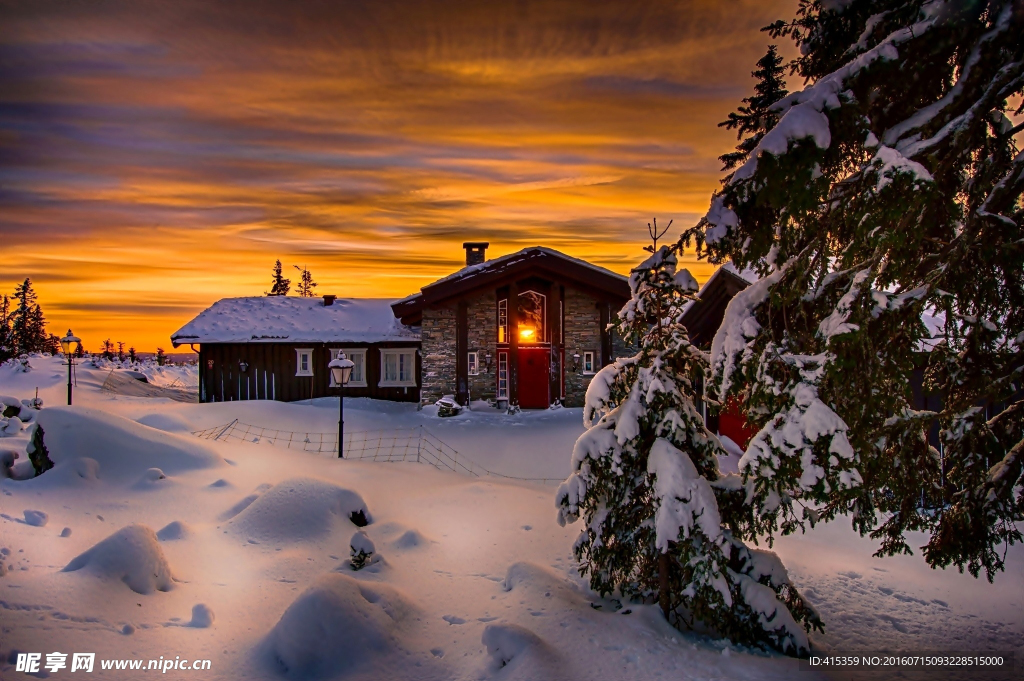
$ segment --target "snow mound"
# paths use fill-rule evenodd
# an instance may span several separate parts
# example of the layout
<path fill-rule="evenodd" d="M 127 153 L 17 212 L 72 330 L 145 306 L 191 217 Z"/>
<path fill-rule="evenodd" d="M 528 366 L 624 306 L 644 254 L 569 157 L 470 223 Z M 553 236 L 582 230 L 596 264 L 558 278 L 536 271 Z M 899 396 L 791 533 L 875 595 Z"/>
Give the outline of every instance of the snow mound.
<path fill-rule="evenodd" d="M 518 562 L 511 565 L 507 571 L 503 586 L 506 591 L 522 592 L 524 598 L 534 596 L 544 600 L 555 598 L 565 602 L 576 603 L 582 603 L 583 598 L 574 585 L 550 569 L 530 562 Z"/>
<path fill-rule="evenodd" d="M 211 627 L 215 619 L 213 611 L 209 607 L 204 604 L 198 604 L 193 607 L 191 620 L 187 626 L 198 628 L 207 628 Z"/>
<path fill-rule="evenodd" d="M 138 423 L 161 431 L 173 433 L 188 434 L 193 429 L 187 421 L 180 417 L 174 414 L 157 412 L 148 414 L 135 419 Z"/>
<path fill-rule="evenodd" d="M 225 463 L 212 449 L 192 437 L 162 432 L 128 419 L 96 410 L 83 408 L 53 407 L 40 412 L 37 420 L 44 431 L 44 441 L 57 470 L 72 464 L 76 460 L 87 457 L 96 461 L 104 479 L 115 480 L 137 480 L 149 469 L 157 467 L 167 474 L 173 475 L 193 470 L 221 466 Z M 37 480 L 47 479 L 49 472 Z"/>
<path fill-rule="evenodd" d="M 419 530 L 411 529 L 405 532 L 392 542 L 392 546 L 397 549 L 404 550 L 416 548 L 431 543 Z"/>
<path fill-rule="evenodd" d="M 192 535 L 192 530 L 184 523 L 180 521 L 173 521 L 160 529 L 156 534 L 159 541 L 172 541 L 185 539 Z"/>
<path fill-rule="evenodd" d="M 25 509 L 23 513 L 26 524 L 37 527 L 44 527 L 48 522 L 48 514 L 42 511 Z"/>
<path fill-rule="evenodd" d="M 395 662 L 408 655 L 399 642 L 402 626 L 417 610 L 406 596 L 388 585 L 366 583 L 344 575 L 334 573 L 322 577 L 292 603 L 265 639 L 264 648 L 272 665 L 289 677 L 297 679 L 311 679 L 347 675 L 357 670 L 387 661 Z"/>
<path fill-rule="evenodd" d="M 321 480 L 310 478 L 292 478 L 276 485 L 264 493 L 259 495 L 229 521 L 228 528 L 234 533 L 248 539 L 273 542 L 286 542 L 318 539 L 328 536 L 341 524 L 348 527 L 362 518 L 369 520 L 370 516 L 366 504 L 358 493 Z"/>
<path fill-rule="evenodd" d="M 507 667 L 518 672 L 517 676 L 524 678 L 556 678 L 552 668 L 555 662 L 553 652 L 535 633 L 521 626 L 510 624 L 490 624 L 485 627 L 481 639 L 491 659 L 493 668 L 498 669 Z"/>
<path fill-rule="evenodd" d="M 64 568 L 63 572 L 87 571 L 102 579 L 121 580 L 134 591 L 141 594 L 149 594 L 155 591 L 170 591 L 173 587 L 173 579 L 169 564 L 160 547 L 155 533 L 148 526 L 133 524 L 119 530 L 74 559 Z"/>

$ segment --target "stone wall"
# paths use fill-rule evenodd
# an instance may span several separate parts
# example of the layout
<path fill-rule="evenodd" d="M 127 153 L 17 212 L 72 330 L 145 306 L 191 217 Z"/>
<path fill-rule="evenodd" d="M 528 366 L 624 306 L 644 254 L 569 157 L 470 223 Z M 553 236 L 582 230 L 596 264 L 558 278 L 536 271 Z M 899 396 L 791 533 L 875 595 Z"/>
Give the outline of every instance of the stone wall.
<path fill-rule="evenodd" d="M 479 375 L 468 377 L 471 400 L 489 399 L 493 400 L 496 396 L 497 355 L 496 351 L 497 329 L 496 295 L 492 290 L 469 300 L 467 315 L 468 327 L 467 352 L 477 351 L 479 360 Z M 487 368 L 486 355 L 491 355 L 491 366 Z"/>
<path fill-rule="evenodd" d="M 422 358 L 421 387 L 421 400 L 423 404 L 431 404 L 447 394 L 456 394 L 456 303 L 447 305 L 424 309 L 421 327 L 421 354 Z"/>
<path fill-rule="evenodd" d="M 565 331 L 564 335 L 565 349 L 565 394 L 564 405 L 572 407 L 583 406 L 586 390 L 593 375 L 583 373 L 582 367 L 584 352 L 594 352 L 596 369 L 600 368 L 602 360 L 601 355 L 600 315 L 595 299 L 570 287 L 565 287 L 564 309 Z M 573 356 L 576 352 L 580 355 L 580 367 L 573 371 Z"/>

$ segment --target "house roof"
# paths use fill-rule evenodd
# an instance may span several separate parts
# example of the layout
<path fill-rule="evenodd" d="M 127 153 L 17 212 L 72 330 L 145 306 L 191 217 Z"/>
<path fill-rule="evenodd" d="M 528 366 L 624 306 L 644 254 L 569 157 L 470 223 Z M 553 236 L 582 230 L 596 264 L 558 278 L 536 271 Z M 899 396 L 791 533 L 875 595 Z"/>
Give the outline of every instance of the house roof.
<path fill-rule="evenodd" d="M 434 304 L 484 286 L 494 285 L 530 272 L 539 271 L 558 279 L 576 282 L 590 292 L 611 298 L 625 300 L 630 295 L 627 277 L 577 258 L 572 257 L 553 249 L 536 246 L 463 268 L 422 288 L 421 292 L 393 304 L 395 316 L 405 319 L 413 317 L 421 311 L 424 305 Z"/>
<path fill-rule="evenodd" d="M 392 299 L 336 299 L 332 305 L 325 306 L 323 298 L 307 298 L 291 296 L 262 296 L 254 297 L 226 298 L 216 302 L 172 335 L 171 339 L 174 346 L 191 343 L 354 342 L 419 341 L 419 331 L 400 324 L 391 310 Z"/>

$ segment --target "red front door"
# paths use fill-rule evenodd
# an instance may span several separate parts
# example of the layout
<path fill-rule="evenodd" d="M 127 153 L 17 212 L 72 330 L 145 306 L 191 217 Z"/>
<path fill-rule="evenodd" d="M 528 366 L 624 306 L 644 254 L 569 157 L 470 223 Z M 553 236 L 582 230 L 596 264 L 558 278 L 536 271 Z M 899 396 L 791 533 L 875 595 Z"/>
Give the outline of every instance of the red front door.
<path fill-rule="evenodd" d="M 518 391 L 520 407 L 536 409 L 548 408 L 550 406 L 549 391 L 550 387 L 549 368 L 550 350 L 546 347 L 519 347 Z"/>

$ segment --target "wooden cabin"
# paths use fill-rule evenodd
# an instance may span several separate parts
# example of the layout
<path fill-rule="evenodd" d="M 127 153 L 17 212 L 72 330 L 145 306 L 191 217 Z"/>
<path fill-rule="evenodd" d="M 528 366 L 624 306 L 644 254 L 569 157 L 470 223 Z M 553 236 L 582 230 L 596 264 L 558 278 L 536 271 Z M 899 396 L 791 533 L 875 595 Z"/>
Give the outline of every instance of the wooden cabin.
<path fill-rule="evenodd" d="M 391 311 L 391 299 L 344 299 L 333 296 L 306 298 L 286 295 L 221 299 L 171 336 L 174 347 L 198 345 L 200 402 L 217 402 L 257 399 L 295 401 L 339 394 L 327 365 L 342 350 L 356 365 L 345 389 L 346 396 L 413 402 L 419 401 L 419 329 L 400 324 Z"/>

